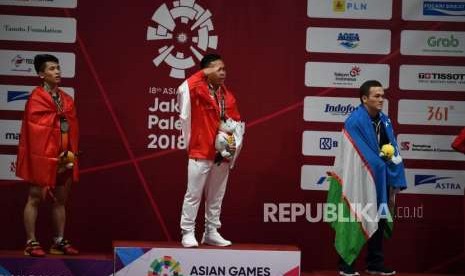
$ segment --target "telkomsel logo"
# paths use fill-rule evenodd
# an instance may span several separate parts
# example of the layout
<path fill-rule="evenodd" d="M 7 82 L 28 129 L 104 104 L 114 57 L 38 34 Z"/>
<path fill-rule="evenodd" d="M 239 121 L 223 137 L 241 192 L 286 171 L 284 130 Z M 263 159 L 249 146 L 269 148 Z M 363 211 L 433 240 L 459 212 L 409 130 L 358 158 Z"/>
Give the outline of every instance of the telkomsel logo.
<path fill-rule="evenodd" d="M 170 256 L 164 256 L 164 257 L 156 259 L 151 263 L 150 268 L 147 275 L 150 276 L 182 276 L 180 263 Z"/>
<path fill-rule="evenodd" d="M 156 27 L 150 26 L 147 27 L 147 40 L 155 40 L 166 41 L 165 45 L 158 49 L 158 55 L 153 60 L 154 66 L 159 67 L 163 62 L 171 67 L 170 76 L 171 78 L 185 79 L 185 70 L 194 67 L 196 63 L 193 57 L 199 60 L 202 59 L 208 48 L 213 49 L 217 49 L 218 40 L 218 36 L 209 34 L 214 30 L 211 12 L 198 4 L 193 1 L 173 1 L 173 8 L 169 9 L 166 3 L 162 4 L 153 14 L 152 19 L 156 24 Z"/>
<path fill-rule="evenodd" d="M 465 16 L 465 2 L 456 2 L 434 1 L 425 1 L 423 4 L 423 15 L 434 16 Z"/>
<path fill-rule="evenodd" d="M 29 98 L 30 94 L 30 92 L 26 91 L 9 91 L 11 90 L 7 91 L 7 102 L 10 102 L 22 100 L 26 100 Z"/>
<path fill-rule="evenodd" d="M 436 189 L 461 189 L 461 185 L 458 183 L 452 181 L 453 177 L 442 177 L 435 175 L 415 175 L 414 178 L 415 182 L 415 186 L 427 184 L 431 184 L 435 186 Z"/>
<path fill-rule="evenodd" d="M 339 44 L 345 48 L 350 49 L 356 48 L 359 44 L 360 40 L 359 35 L 358 33 L 340 33 L 338 34 L 338 38 L 337 40 Z"/>

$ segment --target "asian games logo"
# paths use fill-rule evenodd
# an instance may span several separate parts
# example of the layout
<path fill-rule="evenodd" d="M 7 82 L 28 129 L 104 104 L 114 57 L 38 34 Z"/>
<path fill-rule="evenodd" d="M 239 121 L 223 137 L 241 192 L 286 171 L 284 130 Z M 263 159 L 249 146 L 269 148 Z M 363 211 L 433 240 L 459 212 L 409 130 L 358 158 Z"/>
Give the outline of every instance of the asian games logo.
<path fill-rule="evenodd" d="M 147 40 L 158 40 L 164 42 L 164 45 L 158 48 L 158 54 L 153 60 L 154 66 L 159 67 L 163 62 L 171 67 L 170 77 L 180 79 L 185 79 L 185 70 L 194 67 L 196 63 L 193 59 L 201 60 L 208 49 L 217 49 L 218 40 L 218 36 L 210 34 L 214 31 L 211 12 L 198 4 L 193 1 L 173 1 L 173 8 L 169 9 L 166 3 L 163 4 L 153 13 L 152 20 L 156 25 L 147 27 Z"/>
<path fill-rule="evenodd" d="M 150 276 L 183 276 L 183 274 L 181 274 L 181 267 L 179 262 L 178 262 L 170 256 L 164 256 L 164 257 L 156 259 L 151 263 L 150 268 L 147 275 Z"/>

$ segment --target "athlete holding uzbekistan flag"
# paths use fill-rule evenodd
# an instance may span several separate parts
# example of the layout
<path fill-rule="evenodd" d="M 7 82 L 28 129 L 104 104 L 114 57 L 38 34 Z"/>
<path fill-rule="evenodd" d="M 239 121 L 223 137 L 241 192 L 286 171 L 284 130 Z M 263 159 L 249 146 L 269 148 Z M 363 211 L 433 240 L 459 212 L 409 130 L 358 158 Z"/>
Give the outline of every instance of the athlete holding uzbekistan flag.
<path fill-rule="evenodd" d="M 333 169 L 330 173 L 330 188 L 328 194 L 328 202 L 336 204 L 339 209 L 337 213 L 342 214 L 346 217 L 351 216 L 356 219 L 349 221 L 338 219 L 330 224 L 335 231 L 335 248 L 340 256 L 339 267 L 339 275 L 352 276 L 359 275 L 352 266 L 366 241 L 368 245 L 367 264 L 367 272 L 371 274 L 384 275 L 395 275 L 395 271 L 384 266 L 383 243 L 383 233 L 390 235 L 392 230 L 392 220 L 389 209 L 394 207 L 395 195 L 399 190 L 406 188 L 404 168 L 398 149 L 390 119 L 382 111 L 384 96 L 384 91 L 380 82 L 371 80 L 364 82 L 360 88 L 360 95 L 361 105 L 346 119 L 342 133 L 340 152 L 336 157 Z M 393 154 L 379 151 L 386 149 L 395 149 Z"/>

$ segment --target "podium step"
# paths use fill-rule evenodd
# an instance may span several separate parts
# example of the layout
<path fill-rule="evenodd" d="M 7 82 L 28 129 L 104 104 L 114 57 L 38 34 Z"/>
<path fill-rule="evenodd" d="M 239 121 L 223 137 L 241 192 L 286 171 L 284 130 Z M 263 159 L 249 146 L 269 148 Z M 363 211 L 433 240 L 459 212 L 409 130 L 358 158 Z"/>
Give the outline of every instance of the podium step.
<path fill-rule="evenodd" d="M 114 249 L 115 269 L 115 276 L 140 275 L 156 276 L 161 275 L 209 275 L 258 276 L 272 276 L 276 275 L 295 276 L 300 275 L 300 262 L 301 254 L 299 249 L 295 246 L 281 245 L 246 244 L 234 244 L 228 247 L 221 247 L 202 245 L 197 248 L 183 248 L 180 243 L 168 242 L 143 242 L 115 241 L 113 245 Z"/>
<path fill-rule="evenodd" d="M 67 256 L 47 255 L 46 257 L 38 258 L 28 256 L 24 256 L 23 251 L 0 251 L 0 276 L 21 275 L 36 275 L 59 276 L 75 276 L 79 275 L 94 276 L 107 276 L 113 274 L 113 259 L 111 255 L 91 254 L 84 254 L 76 256 Z"/>

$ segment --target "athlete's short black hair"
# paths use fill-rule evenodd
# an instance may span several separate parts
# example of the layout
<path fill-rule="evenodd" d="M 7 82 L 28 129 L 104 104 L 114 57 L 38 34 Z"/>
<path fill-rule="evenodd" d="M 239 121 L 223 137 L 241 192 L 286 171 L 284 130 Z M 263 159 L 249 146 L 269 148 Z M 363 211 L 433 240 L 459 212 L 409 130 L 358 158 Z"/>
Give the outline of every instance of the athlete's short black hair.
<path fill-rule="evenodd" d="M 54 62 L 59 63 L 59 62 L 58 58 L 52 55 L 48 54 L 39 54 L 34 57 L 34 67 L 37 73 L 42 72 L 45 68 L 45 63 L 48 62 Z"/>
<path fill-rule="evenodd" d="M 202 69 L 207 68 L 210 64 L 211 63 L 217 60 L 222 60 L 222 57 L 220 55 L 213 53 L 209 53 L 204 56 L 200 62 L 200 68 Z"/>
<path fill-rule="evenodd" d="M 382 87 L 382 85 L 379 81 L 375 80 L 367 80 L 369 81 L 365 81 L 361 86 L 359 92 L 360 101 L 363 103 L 362 98 L 364 96 L 369 96 L 369 92 L 372 87 Z"/>

